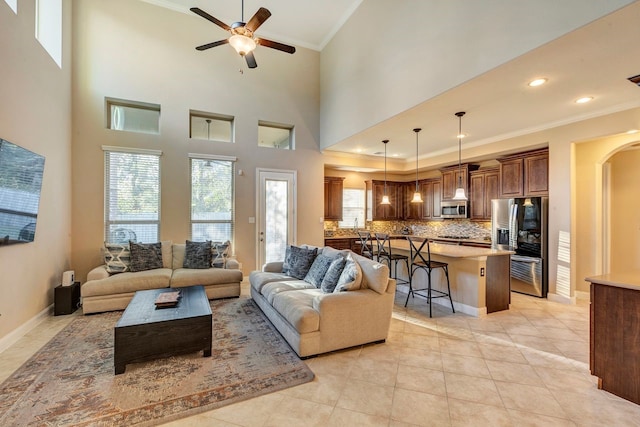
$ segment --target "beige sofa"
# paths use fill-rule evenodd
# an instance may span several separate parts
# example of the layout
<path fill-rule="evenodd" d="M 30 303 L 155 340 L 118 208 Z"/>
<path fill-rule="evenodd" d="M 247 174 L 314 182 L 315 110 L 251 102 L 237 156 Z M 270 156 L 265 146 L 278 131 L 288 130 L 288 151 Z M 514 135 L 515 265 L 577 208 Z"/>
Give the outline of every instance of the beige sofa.
<path fill-rule="evenodd" d="M 389 270 L 387 266 L 363 257 L 349 251 L 340 251 L 329 247 L 319 248 L 319 252 L 329 256 L 350 252 L 362 270 L 362 282 L 359 289 L 343 292 L 326 293 L 305 281 L 292 278 L 282 273 L 283 262 L 275 262 L 266 264 L 261 271 L 255 271 L 250 274 L 250 291 L 253 299 L 294 350 L 301 357 L 307 357 L 331 351 L 374 342 L 382 342 L 386 340 L 392 315 L 396 286 L 396 281 L 389 278 Z"/>
<path fill-rule="evenodd" d="M 87 280 L 81 287 L 82 304 L 84 314 L 125 309 L 136 291 L 171 287 L 176 288 L 197 285 L 203 285 L 209 299 L 240 296 L 240 284 L 243 279 L 243 275 L 236 260 L 228 258 L 225 268 L 191 269 L 183 268 L 185 249 L 185 244 L 167 244 L 163 241 L 162 250 L 163 268 L 134 272 L 128 272 L 113 274 L 108 273 L 105 264 L 95 268 L 88 273 Z"/>

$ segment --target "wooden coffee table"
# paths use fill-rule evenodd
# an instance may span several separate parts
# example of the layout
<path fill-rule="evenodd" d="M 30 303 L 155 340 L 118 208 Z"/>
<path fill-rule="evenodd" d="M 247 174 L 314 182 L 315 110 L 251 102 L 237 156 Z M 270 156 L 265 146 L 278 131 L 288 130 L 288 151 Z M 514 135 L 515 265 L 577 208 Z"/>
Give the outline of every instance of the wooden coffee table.
<path fill-rule="evenodd" d="M 114 332 L 114 366 L 116 375 L 125 372 L 126 364 L 150 360 L 203 350 L 203 357 L 211 357 L 212 335 L 212 312 L 204 289 L 201 285 L 181 288 L 181 297 L 176 307 L 167 308 L 155 308 L 156 297 L 163 292 L 176 291 L 172 288 L 137 291 L 116 325 Z"/>

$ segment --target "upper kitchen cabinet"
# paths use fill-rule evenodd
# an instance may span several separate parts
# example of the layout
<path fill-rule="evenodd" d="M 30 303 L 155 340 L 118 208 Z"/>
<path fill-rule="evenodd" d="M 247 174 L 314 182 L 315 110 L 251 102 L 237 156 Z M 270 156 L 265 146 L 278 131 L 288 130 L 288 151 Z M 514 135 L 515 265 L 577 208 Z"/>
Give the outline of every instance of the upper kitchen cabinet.
<path fill-rule="evenodd" d="M 442 179 L 429 179 L 420 182 L 420 186 L 423 200 L 422 217 L 420 218 L 426 220 L 435 219 L 441 219 L 442 215 L 441 204 L 441 199 Z"/>
<path fill-rule="evenodd" d="M 548 196 L 548 150 L 544 149 L 512 155 L 498 159 L 500 163 L 500 198 L 523 197 L 544 196 Z"/>
<path fill-rule="evenodd" d="M 386 193 L 389 197 L 390 205 L 381 205 L 382 198 L 385 193 L 385 182 L 377 180 L 365 181 L 367 194 L 366 201 L 366 220 L 371 220 L 375 221 L 382 220 L 399 220 L 403 218 L 404 192 L 405 183 L 386 181 Z"/>
<path fill-rule="evenodd" d="M 344 177 L 324 177 L 324 220 L 335 220 L 342 221 L 343 195 L 343 185 Z"/>
<path fill-rule="evenodd" d="M 442 200 L 452 200 L 458 187 L 460 180 L 465 191 L 465 194 L 468 194 L 469 186 L 469 172 L 478 168 L 476 165 L 462 164 L 460 167 L 457 165 L 441 169 L 442 177 Z"/>
<path fill-rule="evenodd" d="M 499 169 L 497 168 L 490 168 L 482 169 L 470 172 L 470 191 L 469 195 L 470 203 L 470 219 L 475 220 L 491 220 L 491 200 L 499 197 Z"/>
<path fill-rule="evenodd" d="M 423 210 L 425 197 L 425 193 L 423 192 L 422 185 L 423 181 L 418 181 L 418 190 L 421 194 L 422 200 L 423 198 L 423 203 L 412 203 L 413 196 L 416 190 L 416 182 L 412 181 L 403 184 L 404 198 L 404 219 L 407 220 L 409 219 L 418 220 L 422 219 L 423 215 Z"/>

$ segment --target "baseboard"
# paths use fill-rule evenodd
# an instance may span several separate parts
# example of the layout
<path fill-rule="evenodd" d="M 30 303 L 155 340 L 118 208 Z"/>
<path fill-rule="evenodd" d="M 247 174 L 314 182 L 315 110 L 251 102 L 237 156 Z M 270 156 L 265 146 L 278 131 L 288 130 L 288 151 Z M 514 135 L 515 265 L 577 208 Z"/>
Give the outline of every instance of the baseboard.
<path fill-rule="evenodd" d="M 14 330 L 4 337 L 0 339 L 0 353 L 3 352 L 14 344 L 49 316 L 52 315 L 53 309 L 53 303 L 35 316 Z"/>
<path fill-rule="evenodd" d="M 553 293 L 548 293 L 547 298 L 549 301 L 561 303 L 566 304 L 576 304 L 576 296 L 571 297 L 567 297 L 562 295 L 560 295 Z"/>
<path fill-rule="evenodd" d="M 591 296 L 589 291 L 575 291 L 575 295 L 578 300 L 585 300 L 590 301 L 590 296 Z"/>

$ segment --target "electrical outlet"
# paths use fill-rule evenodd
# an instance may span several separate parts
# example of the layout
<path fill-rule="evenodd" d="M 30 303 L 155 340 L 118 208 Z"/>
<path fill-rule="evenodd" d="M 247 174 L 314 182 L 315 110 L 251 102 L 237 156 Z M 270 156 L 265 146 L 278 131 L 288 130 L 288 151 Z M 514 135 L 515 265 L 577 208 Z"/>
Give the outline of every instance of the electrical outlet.
<path fill-rule="evenodd" d="M 485 268 L 483 267 L 481 267 L 480 272 L 480 276 L 483 277 L 485 276 Z"/>

